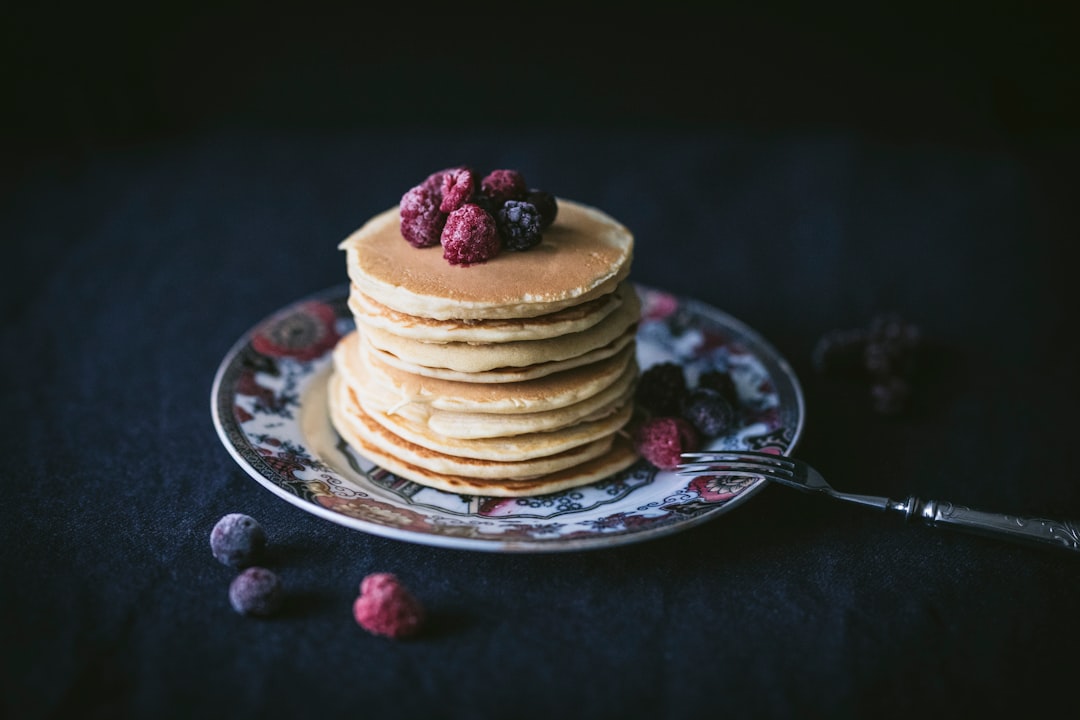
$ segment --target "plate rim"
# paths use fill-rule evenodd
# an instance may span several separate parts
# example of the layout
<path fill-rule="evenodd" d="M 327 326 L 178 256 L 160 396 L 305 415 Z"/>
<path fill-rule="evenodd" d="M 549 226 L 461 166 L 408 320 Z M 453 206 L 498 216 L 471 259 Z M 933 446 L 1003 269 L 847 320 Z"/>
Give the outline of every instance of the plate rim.
<path fill-rule="evenodd" d="M 534 540 L 492 538 L 470 538 L 437 533 L 422 533 L 386 525 L 337 512 L 284 490 L 250 462 L 235 445 L 222 417 L 222 386 L 227 373 L 240 354 L 250 343 L 257 330 L 270 320 L 306 303 L 347 298 L 349 283 L 340 283 L 295 299 L 270 312 L 253 324 L 232 344 L 219 363 L 211 385 L 210 400 L 212 421 L 219 440 L 236 463 L 258 483 L 289 503 L 307 512 L 339 525 L 380 537 L 432 547 L 483 552 L 540 554 L 608 548 L 655 539 L 688 530 L 740 506 L 762 490 L 768 481 L 760 479 L 731 499 L 678 522 L 620 533 L 566 539 Z M 746 323 L 702 300 L 631 280 L 636 289 L 649 293 L 661 293 L 675 298 L 681 306 L 688 307 L 703 315 L 716 317 L 761 348 L 782 373 L 792 392 L 797 419 L 789 444 L 782 454 L 790 455 L 802 438 L 806 420 L 805 396 L 799 379 L 787 359 L 760 333 Z"/>

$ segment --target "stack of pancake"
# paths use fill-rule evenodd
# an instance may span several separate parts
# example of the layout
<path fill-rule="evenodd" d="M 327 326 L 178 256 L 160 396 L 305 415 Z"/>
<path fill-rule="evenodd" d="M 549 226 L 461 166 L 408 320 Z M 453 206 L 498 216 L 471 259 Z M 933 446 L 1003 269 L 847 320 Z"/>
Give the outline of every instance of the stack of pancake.
<path fill-rule="evenodd" d="M 441 247 L 415 248 L 402 239 L 397 207 L 377 215 L 341 243 L 351 283 L 349 305 L 357 325 L 335 348 L 328 392 L 331 421 L 338 433 L 359 453 L 397 475 L 420 484 L 455 493 L 507 497 L 549 493 L 593 482 L 631 465 L 638 458 L 624 430 L 631 418 L 638 374 L 635 334 L 641 308 L 629 276 L 634 240 L 627 228 L 597 209 L 560 199 L 557 220 L 544 231 L 542 243 L 527 251 L 504 251 L 485 263 L 462 267 L 444 261 Z"/>

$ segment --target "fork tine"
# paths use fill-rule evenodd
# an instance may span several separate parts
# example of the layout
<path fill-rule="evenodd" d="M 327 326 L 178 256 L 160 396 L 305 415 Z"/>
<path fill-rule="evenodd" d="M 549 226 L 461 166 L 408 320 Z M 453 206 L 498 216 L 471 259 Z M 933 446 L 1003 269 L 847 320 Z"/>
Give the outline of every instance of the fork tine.
<path fill-rule="evenodd" d="M 675 467 L 678 475 L 730 475 L 734 474 L 753 475 L 766 475 L 772 477 L 784 479 L 794 479 L 795 473 L 791 469 L 775 465 L 767 465 L 756 462 L 744 462 L 724 460 L 717 462 L 704 462 L 682 463 Z"/>

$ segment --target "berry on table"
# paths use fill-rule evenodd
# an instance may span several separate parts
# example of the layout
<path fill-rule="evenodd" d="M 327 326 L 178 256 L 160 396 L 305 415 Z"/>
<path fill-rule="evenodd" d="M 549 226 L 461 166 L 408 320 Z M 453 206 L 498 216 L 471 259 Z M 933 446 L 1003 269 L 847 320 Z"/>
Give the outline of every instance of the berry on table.
<path fill-rule="evenodd" d="M 213 528 L 210 535 L 210 545 L 214 557 L 223 564 L 234 567 L 246 567 L 257 562 L 265 550 L 266 536 L 264 529 L 254 518 L 242 513 L 231 513 L 220 518 Z"/>
<path fill-rule="evenodd" d="M 391 573 L 372 573 L 363 578 L 360 587 L 360 594 L 353 603 L 353 613 L 355 621 L 369 633 L 393 639 L 409 637 L 417 634 L 423 625 L 426 617 L 424 608 L 411 592 L 403 585 L 397 576 Z"/>
<path fill-rule="evenodd" d="M 639 378 L 635 397 L 639 406 L 655 416 L 676 416 L 680 414 L 682 404 L 688 392 L 686 378 L 682 366 L 673 362 L 663 362 L 652 365 L 643 372 Z"/>
<path fill-rule="evenodd" d="M 240 614 L 266 617 L 274 614 L 280 609 L 283 601 L 283 588 L 279 576 L 271 570 L 257 566 L 251 566 L 235 577 L 229 588 L 229 599 L 234 610 Z"/>
<path fill-rule="evenodd" d="M 653 417 L 643 422 L 634 433 L 634 445 L 637 452 L 658 469 L 674 469 L 680 462 L 682 453 L 697 449 L 699 442 L 699 436 L 691 424 L 681 417 Z"/>
<path fill-rule="evenodd" d="M 831 330 L 820 337 L 813 350 L 812 361 L 815 370 L 823 374 L 842 375 L 852 375 L 863 372 L 864 366 L 864 356 L 867 343 L 867 334 L 861 328 L 852 330 Z"/>
<path fill-rule="evenodd" d="M 467 203 L 448 215 L 440 240 L 444 250 L 443 255 L 448 262 L 457 265 L 469 265 L 484 262 L 496 256 L 501 248 L 496 222 L 492 215 L 475 204 Z"/>
<path fill-rule="evenodd" d="M 541 227 L 541 216 L 536 207 L 529 202 L 513 200 L 507 200 L 498 211 L 496 218 L 498 230 L 506 247 L 512 250 L 526 250 L 538 244 L 542 240 Z"/>

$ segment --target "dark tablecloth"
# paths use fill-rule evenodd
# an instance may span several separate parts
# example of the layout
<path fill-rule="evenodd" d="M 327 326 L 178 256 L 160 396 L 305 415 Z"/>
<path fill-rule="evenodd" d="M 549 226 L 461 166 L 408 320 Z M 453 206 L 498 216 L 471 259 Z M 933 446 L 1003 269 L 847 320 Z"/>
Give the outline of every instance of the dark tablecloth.
<path fill-rule="evenodd" d="M 1075 25 L 1039 5 L 1007 14 L 988 7 L 754 3 L 754 8 L 586 14 L 530 4 L 520 18 L 461 7 L 433 18 L 408 4 L 377 22 L 367 3 L 291 19 L 257 3 L 187 3 L 57 6 L 39 2 L 6 15 L 0 34 L 5 97 L 0 238 L 3 243 L 0 481 L 0 716 L 14 718 L 380 717 L 491 718 L 1039 716 L 1075 712 L 1080 596 L 1080 555 L 988 539 L 771 486 L 717 519 L 648 542 L 570 553 L 503 554 L 444 549 L 366 534 L 301 510 L 250 478 L 218 440 L 210 413 L 211 381 L 226 352 L 256 322 L 297 299 L 347 281 L 339 241 L 432 170 L 459 163 L 521 169 L 532 184 L 610 212 L 636 234 L 633 280 L 712 304 L 758 331 L 790 362 L 806 393 L 806 428 L 795 450 L 841 489 L 902 499 L 910 495 L 1033 517 L 1080 519 L 1080 482 L 1072 463 L 1079 402 L 1075 244 L 1080 236 Z M 811 360 L 816 340 L 832 329 L 862 327 L 880 312 L 895 312 L 921 327 L 929 354 L 907 414 L 875 414 L 864 388 L 818 374 Z M 226 512 L 247 513 L 264 524 L 288 602 L 270 619 L 246 618 L 231 610 L 226 591 L 236 572 L 212 558 L 208 534 Z M 396 572 L 431 613 L 425 633 L 407 642 L 368 635 L 350 614 L 362 576 Z"/>
<path fill-rule="evenodd" d="M 717 520 L 651 542 L 576 553 L 505 555 L 436 548 L 368 535 L 309 514 L 267 491 L 237 466 L 217 438 L 208 409 L 212 377 L 229 347 L 254 323 L 297 298 L 345 281 L 338 241 L 425 173 L 456 162 L 521 169 L 534 183 L 608 210 L 637 234 L 634 280 L 714 304 L 758 330 L 788 359 L 803 384 L 807 405 L 806 432 L 796 451 L 843 489 L 903 498 L 909 494 L 1033 516 L 1080 518 L 1080 492 L 1071 462 L 1077 403 L 1076 283 L 1066 248 L 1076 240 L 1074 147 L 898 145 L 825 132 L 756 137 L 716 133 L 587 132 L 262 134 L 225 132 L 96 152 L 73 167 L 40 165 L 5 198 L 2 231 L 9 248 L 4 297 L 0 603 L 7 717 L 355 716 L 360 717 L 841 717 L 1075 707 L 1075 649 L 1080 641 L 1080 557 L 909 523 L 897 517 L 773 487 Z M 884 310 L 920 324 L 935 359 L 917 386 L 913 411 L 897 418 L 874 414 L 863 391 L 817 374 L 810 360 L 815 340 L 829 329 L 860 326 Z M 265 526 L 289 599 L 284 612 L 265 621 L 237 615 L 226 598 L 234 571 L 213 560 L 207 540 L 215 521 L 229 511 L 251 514 Z M 422 599 L 433 619 L 425 634 L 396 643 L 366 634 L 350 616 L 360 578 L 374 571 L 396 572 Z"/>

